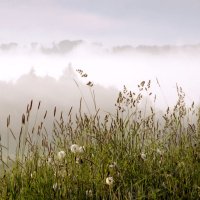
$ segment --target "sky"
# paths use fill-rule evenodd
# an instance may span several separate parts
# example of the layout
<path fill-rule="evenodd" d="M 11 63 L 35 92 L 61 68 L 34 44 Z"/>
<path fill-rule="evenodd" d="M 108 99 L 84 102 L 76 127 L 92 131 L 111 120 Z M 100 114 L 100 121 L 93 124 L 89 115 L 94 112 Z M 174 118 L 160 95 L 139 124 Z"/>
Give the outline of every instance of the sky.
<path fill-rule="evenodd" d="M 0 42 L 8 42 L 13 41 L 26 43 L 27 42 L 45 42 L 58 41 L 64 39 L 82 39 L 97 42 L 101 42 L 105 44 L 130 44 L 134 45 L 145 44 L 178 44 L 199 43 L 200 27 L 200 0 L 136 0 L 0 0 L 0 25 L 1 29 L 0 36 Z"/>

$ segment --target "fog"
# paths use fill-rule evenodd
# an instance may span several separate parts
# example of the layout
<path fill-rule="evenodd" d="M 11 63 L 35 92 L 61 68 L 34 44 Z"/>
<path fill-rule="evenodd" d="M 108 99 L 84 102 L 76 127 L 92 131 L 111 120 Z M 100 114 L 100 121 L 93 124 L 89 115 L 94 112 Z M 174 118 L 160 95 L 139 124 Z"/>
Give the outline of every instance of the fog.
<path fill-rule="evenodd" d="M 10 128 L 18 140 L 22 124 L 22 115 L 26 113 L 28 104 L 30 108 L 31 99 L 34 102 L 31 110 L 29 119 L 27 123 L 29 132 L 31 134 L 34 126 L 34 135 L 36 135 L 38 126 L 42 123 L 46 130 L 50 139 L 53 131 L 53 123 L 55 119 L 59 120 L 62 112 L 63 120 L 69 120 L 68 113 L 72 107 L 72 119 L 74 119 L 75 115 L 79 113 L 80 104 L 81 102 L 81 113 L 93 114 L 100 108 L 99 114 L 103 116 L 108 112 L 112 114 L 115 108 L 114 103 L 116 100 L 118 93 L 117 89 L 110 87 L 106 88 L 97 84 L 91 87 L 86 84 L 79 78 L 77 73 L 69 66 L 63 71 L 62 75 L 57 79 L 47 75 L 42 77 L 36 75 L 34 69 L 31 69 L 28 73 L 21 76 L 14 82 L 10 82 L 0 81 L 0 89 L 1 93 L 0 104 L 0 128 L 1 142 L 5 147 L 7 144 L 7 136 Z M 10 152 L 13 153 L 15 149 L 16 141 L 14 143 L 14 138 L 10 136 L 10 145 L 11 143 Z M 10 115 L 10 124 L 7 129 L 7 119 Z M 95 91 L 95 103 L 93 100 L 93 91 Z M 54 111 L 56 107 L 56 112 L 54 118 Z M 44 117 L 47 110 L 47 114 L 45 120 Z M 38 110 L 39 103 L 40 105 Z"/>
<path fill-rule="evenodd" d="M 151 80 L 153 84 L 153 89 L 157 95 L 161 95 L 158 106 L 166 106 L 163 104 L 173 104 L 176 100 L 176 84 L 182 87 L 186 94 L 187 101 L 189 102 L 193 100 L 198 103 L 200 95 L 199 88 L 200 78 L 199 80 L 200 64 L 200 45 L 195 45 L 175 46 L 171 45 L 159 46 L 147 46 L 143 45 L 134 47 L 129 45 L 109 47 L 99 43 L 92 43 L 81 40 L 76 40 L 72 41 L 68 40 L 64 40 L 47 44 L 34 43 L 23 45 L 12 42 L 0 45 L 0 80 L 10 82 L 17 83 L 21 76 L 30 72 L 34 68 L 36 76 L 43 77 L 47 75 L 57 80 L 62 76 L 65 69 L 69 64 L 74 70 L 79 69 L 83 70 L 89 75 L 89 79 L 95 83 L 107 87 L 111 86 L 121 90 L 124 84 L 130 89 L 135 90 L 138 83 L 144 80 Z M 157 86 L 156 78 L 158 79 L 161 86 L 161 88 Z"/>
<path fill-rule="evenodd" d="M 170 46 L 132 46 L 128 45 L 118 46 L 106 46 L 100 43 L 92 43 L 81 40 L 70 41 L 69 39 L 48 44 L 33 43 L 24 45 L 13 42 L 2 44 L 0 46 L 0 90 L 1 94 L 0 103 L 0 125 L 1 135 L 5 135 L 6 129 L 6 119 L 10 114 L 11 118 L 11 128 L 19 135 L 22 114 L 26 111 L 27 104 L 33 99 L 32 123 L 34 122 L 38 104 L 41 100 L 41 106 L 38 118 L 38 123 L 43 116 L 46 110 L 48 111 L 46 125 L 51 131 L 54 107 L 57 106 L 57 118 L 62 110 L 67 115 L 72 105 L 74 113 L 78 110 L 82 96 L 83 112 L 89 112 L 94 111 L 94 106 L 91 95 L 91 90 L 95 91 L 97 107 L 101 108 L 101 113 L 109 112 L 113 112 L 115 103 L 119 90 L 123 90 L 123 85 L 126 85 L 129 90 L 137 91 L 137 85 L 142 81 L 146 81 L 151 80 L 152 84 L 151 90 L 157 97 L 156 107 L 161 110 L 176 103 L 177 98 L 176 85 L 182 86 L 183 90 L 186 94 L 186 101 L 189 106 L 194 101 L 199 104 L 200 91 L 199 89 L 200 81 L 199 77 L 200 71 L 200 45 Z M 90 76 L 85 78 L 81 77 L 76 71 L 76 69 L 81 69 Z M 91 80 L 95 86 L 91 88 L 86 85 Z"/>

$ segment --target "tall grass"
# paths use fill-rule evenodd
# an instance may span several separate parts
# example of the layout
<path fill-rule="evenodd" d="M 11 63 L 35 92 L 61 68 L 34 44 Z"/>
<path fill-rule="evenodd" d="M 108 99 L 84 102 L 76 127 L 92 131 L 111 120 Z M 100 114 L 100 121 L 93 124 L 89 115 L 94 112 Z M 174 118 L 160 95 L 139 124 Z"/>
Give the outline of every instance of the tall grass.
<path fill-rule="evenodd" d="M 53 128 L 52 133 L 47 133 L 44 123 L 48 111 L 46 111 L 40 124 L 36 128 L 36 124 L 30 132 L 29 123 L 33 101 L 28 104 L 26 113 L 22 115 L 21 131 L 18 139 L 16 139 L 9 126 L 10 122 L 10 115 L 7 121 L 7 147 L 0 143 L 1 172 L 0 183 L 0 195 L 1 199 L 200 199 L 200 114 L 199 109 L 195 107 L 194 102 L 190 108 L 186 107 L 184 99 L 185 95 L 181 87 L 177 87 L 178 100 L 175 106 L 167 109 L 163 115 L 159 116 L 155 108 L 155 96 L 152 95 L 151 88 L 151 81 L 146 82 L 144 81 L 138 85 L 138 93 L 131 92 L 124 86 L 124 90 L 120 92 L 115 104 L 117 112 L 113 113 L 100 114 L 101 110 L 95 102 L 95 96 L 92 88 L 93 84 L 89 81 L 88 85 L 92 95 L 95 109 L 95 113 L 90 112 L 88 115 L 82 111 L 82 104 L 86 103 L 83 96 L 80 102 L 80 108 L 78 113 L 73 113 L 73 108 L 70 109 L 68 113 L 58 113 L 56 106 L 53 114 L 55 118 L 53 124 Z M 9 155 L 9 150 L 11 135 L 17 143 L 18 142 L 15 159 L 11 159 Z M 144 95 L 152 98 L 152 104 L 150 105 L 146 102 L 141 106 L 141 102 L 144 98 Z M 79 69 L 80 74 L 85 77 L 84 73 Z M 40 111 L 40 101 L 37 108 Z M 65 114 L 66 120 L 63 119 Z"/>

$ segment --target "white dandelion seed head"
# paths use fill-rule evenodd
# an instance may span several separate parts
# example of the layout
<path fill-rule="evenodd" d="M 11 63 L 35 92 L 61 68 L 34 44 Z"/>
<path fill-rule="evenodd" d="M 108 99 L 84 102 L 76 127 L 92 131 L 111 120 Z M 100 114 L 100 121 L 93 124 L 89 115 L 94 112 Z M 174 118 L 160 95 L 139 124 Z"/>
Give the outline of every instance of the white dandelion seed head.
<path fill-rule="evenodd" d="M 34 173 L 31 173 L 30 177 L 31 175 L 31 179 L 32 178 L 36 177 L 36 171 L 32 172 Z"/>
<path fill-rule="evenodd" d="M 50 157 L 48 157 L 47 162 L 49 164 L 53 163 L 52 162 L 52 158 Z"/>
<path fill-rule="evenodd" d="M 56 183 L 53 184 L 53 188 L 55 191 L 58 187 L 58 184 Z"/>
<path fill-rule="evenodd" d="M 93 197 L 93 193 L 91 189 L 90 190 L 86 190 L 86 196 L 89 197 Z"/>
<path fill-rule="evenodd" d="M 108 168 L 113 168 L 117 167 L 117 163 L 115 162 L 114 162 L 108 166 L 110 167 Z"/>
<path fill-rule="evenodd" d="M 160 155 L 162 155 L 164 153 L 158 148 L 157 147 L 156 152 Z"/>
<path fill-rule="evenodd" d="M 107 177 L 106 180 L 106 184 L 110 186 L 113 185 L 114 181 L 113 177 Z"/>
<path fill-rule="evenodd" d="M 70 148 L 70 149 L 72 153 L 76 153 L 79 152 L 79 148 L 81 148 L 76 144 L 72 144 Z"/>
<path fill-rule="evenodd" d="M 141 157 L 144 161 L 146 158 L 146 154 L 145 153 L 141 153 Z"/>
<path fill-rule="evenodd" d="M 79 153 L 83 153 L 85 151 L 85 147 L 84 146 L 80 146 L 78 151 Z"/>
<path fill-rule="evenodd" d="M 78 156 L 75 160 L 76 164 L 78 164 L 82 161 L 81 160 Z"/>
<path fill-rule="evenodd" d="M 76 144 L 72 144 L 70 148 L 71 152 L 74 153 L 83 153 L 85 151 L 85 147 L 84 146 L 80 146 Z"/>
<path fill-rule="evenodd" d="M 60 153 L 59 151 L 57 155 L 59 160 L 63 160 L 64 159 L 66 155 L 65 151 L 60 151 Z"/>

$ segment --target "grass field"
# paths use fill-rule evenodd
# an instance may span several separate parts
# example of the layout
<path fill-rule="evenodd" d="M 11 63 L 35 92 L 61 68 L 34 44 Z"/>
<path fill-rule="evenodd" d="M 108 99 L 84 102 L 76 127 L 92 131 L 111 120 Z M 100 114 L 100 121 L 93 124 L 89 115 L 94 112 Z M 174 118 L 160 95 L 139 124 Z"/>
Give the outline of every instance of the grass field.
<path fill-rule="evenodd" d="M 34 127 L 34 131 L 30 132 L 29 125 L 33 101 L 28 104 L 26 113 L 23 114 L 20 135 L 18 139 L 16 137 L 17 146 L 15 160 L 9 156 L 10 139 L 15 136 L 8 131 L 8 139 L 7 145 L 0 145 L 1 160 L 0 199 L 34 199 L 111 199 L 200 199 L 200 121 L 199 108 L 193 104 L 189 107 L 186 107 L 184 100 L 185 95 L 181 88 L 177 86 L 177 104 L 170 108 L 160 117 L 153 106 L 141 108 L 140 104 L 145 95 L 151 98 L 153 103 L 155 102 L 155 96 L 150 92 L 151 82 L 143 82 L 138 85 L 138 93 L 130 92 L 125 86 L 123 91 L 119 93 L 119 96 L 115 103 L 116 109 L 115 113 L 99 114 L 100 110 L 96 104 L 94 96 L 94 106 L 96 110 L 94 114 L 86 114 L 82 112 L 81 105 L 85 103 L 83 97 L 81 101 L 79 113 L 73 113 L 73 108 L 67 113 L 57 113 L 56 106 L 53 114 L 55 118 L 52 133 L 47 133 L 43 123 L 47 113 L 44 113 L 43 120 L 38 127 Z M 10 125 L 10 116 L 7 120 L 8 130 Z M 90 90 L 92 90 L 92 84 L 88 84 Z M 68 116 L 65 121 L 63 115 Z M 37 109 L 40 110 L 40 102 Z"/>

